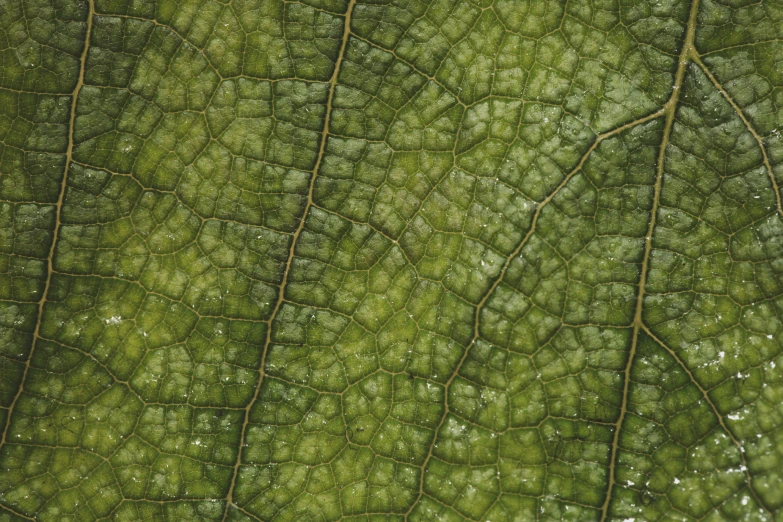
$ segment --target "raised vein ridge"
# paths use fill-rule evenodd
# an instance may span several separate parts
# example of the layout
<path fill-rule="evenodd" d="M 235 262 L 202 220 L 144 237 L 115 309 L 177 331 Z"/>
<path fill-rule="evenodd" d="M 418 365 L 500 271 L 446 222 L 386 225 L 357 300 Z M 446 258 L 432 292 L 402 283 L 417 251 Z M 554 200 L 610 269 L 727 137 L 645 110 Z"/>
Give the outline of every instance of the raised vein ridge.
<path fill-rule="evenodd" d="M 601 522 L 607 520 L 614 485 L 620 432 L 627 412 L 631 371 L 637 348 L 640 331 L 651 333 L 643 322 L 643 307 L 652 243 L 652 238 L 659 206 L 665 163 L 666 150 L 669 143 L 687 66 L 694 57 L 699 57 L 694 46 L 696 23 L 700 0 L 692 0 L 685 36 L 680 54 L 671 96 L 664 106 L 665 124 L 657 161 L 656 178 L 654 189 L 653 206 L 646 236 L 633 324 L 632 344 L 624 372 L 624 386 L 620 413 L 615 426 L 610 460 L 607 492 L 601 509 L 602 513 Z M 696 382 L 692 374 L 683 364 L 678 357 L 674 357 L 678 364 L 684 368 L 691 381 L 695 383 L 705 397 L 718 418 L 720 424 L 728 433 L 733 442 L 742 450 L 734 436 L 729 431 L 722 419 L 702 388 Z M 749 472 L 745 474 L 748 488 L 752 491 Z M 756 493 L 751 493 L 758 500 Z M 674 353 L 666 347 L 667 352 Z"/>
<path fill-rule="evenodd" d="M 48 296 L 54 271 L 53 258 L 61 225 L 61 217 L 69 170 L 73 162 L 74 137 L 76 110 L 79 94 L 84 84 L 84 78 L 94 16 L 96 16 L 94 0 L 88 0 L 87 28 L 85 34 L 85 43 L 80 58 L 80 64 L 77 82 L 71 95 L 71 101 L 65 164 L 64 171 L 56 204 L 56 218 L 53 236 L 47 259 L 47 275 L 42 296 L 38 303 L 37 319 L 28 356 L 25 362 L 22 379 L 17 392 L 9 406 L 6 423 L 0 439 L 0 448 L 7 443 L 7 434 L 15 407 L 22 393 L 34 353 L 35 347 L 40 336 L 40 330 L 43 318 L 43 312 Z"/>
<path fill-rule="evenodd" d="M 350 0 L 345 15 L 343 33 L 339 52 L 332 75 L 328 83 L 329 87 L 325 118 L 317 158 L 310 181 L 308 192 L 307 201 L 297 228 L 293 235 L 290 248 L 286 262 L 283 280 L 279 290 L 277 302 L 267 322 L 266 338 L 262 352 L 262 357 L 259 370 L 260 376 L 253 397 L 245 409 L 245 415 L 241 431 L 239 448 L 227 497 L 226 504 L 222 520 L 225 522 L 230 506 L 234 505 L 233 496 L 242 459 L 250 413 L 259 396 L 265 377 L 265 364 L 271 341 L 272 325 L 283 304 L 285 291 L 289 278 L 297 242 L 304 228 L 307 215 L 313 205 L 313 195 L 316 178 L 325 154 L 327 137 L 329 133 L 334 96 L 338 78 L 350 35 L 351 16 L 357 0 Z"/>

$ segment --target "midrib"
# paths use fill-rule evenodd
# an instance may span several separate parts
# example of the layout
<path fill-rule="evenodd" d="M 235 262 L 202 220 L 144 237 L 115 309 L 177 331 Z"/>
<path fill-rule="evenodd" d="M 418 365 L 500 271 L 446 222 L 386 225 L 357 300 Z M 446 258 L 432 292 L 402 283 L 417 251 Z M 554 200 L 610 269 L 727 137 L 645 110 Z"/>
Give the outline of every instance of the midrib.
<path fill-rule="evenodd" d="M 665 123 L 658 156 L 653 201 L 646 236 L 634 316 L 631 347 L 624 371 L 623 392 L 620 413 L 615 425 L 610 458 L 608 484 L 605 499 L 601 509 L 601 522 L 606 522 L 608 515 L 615 481 L 616 463 L 621 429 L 627 412 L 631 372 L 638 344 L 639 334 L 643 327 L 642 317 L 646 283 L 650 256 L 652 249 L 652 238 L 656 222 L 656 217 L 660 202 L 666 152 L 670 139 L 676 112 L 691 51 L 694 45 L 696 22 L 700 0 L 692 0 L 685 35 L 679 56 L 671 96 L 664 106 Z"/>

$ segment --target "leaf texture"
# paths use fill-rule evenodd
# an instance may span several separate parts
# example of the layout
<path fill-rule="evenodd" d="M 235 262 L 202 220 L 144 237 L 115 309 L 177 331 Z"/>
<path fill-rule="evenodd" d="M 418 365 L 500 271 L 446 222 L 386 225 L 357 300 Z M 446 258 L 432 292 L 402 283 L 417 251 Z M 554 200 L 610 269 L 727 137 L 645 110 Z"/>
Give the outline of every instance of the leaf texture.
<path fill-rule="evenodd" d="M 775 0 L 0 0 L 0 521 L 493 521 L 783 521 L 783 303 L 783 60 L 783 3 Z"/>

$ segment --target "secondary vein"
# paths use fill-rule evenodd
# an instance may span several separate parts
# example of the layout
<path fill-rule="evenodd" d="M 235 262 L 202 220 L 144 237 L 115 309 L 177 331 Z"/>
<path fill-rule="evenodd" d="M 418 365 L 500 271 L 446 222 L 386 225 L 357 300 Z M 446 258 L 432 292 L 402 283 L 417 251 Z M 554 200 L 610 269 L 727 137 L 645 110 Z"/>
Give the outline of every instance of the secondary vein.
<path fill-rule="evenodd" d="M 660 339 L 643 323 L 640 329 L 666 351 L 684 371 L 702 395 L 705 401 L 711 409 L 721 427 L 739 451 L 740 458 L 744 471 L 749 492 L 760 507 L 771 516 L 771 512 L 761 497 L 755 491 L 751 486 L 751 477 L 744 450 L 740 442 L 730 430 L 723 417 L 715 404 L 709 396 L 707 390 L 699 384 L 694 375 L 675 351 Z"/>
<path fill-rule="evenodd" d="M 734 100 L 718 81 L 709 69 L 703 62 L 700 55 L 693 47 L 688 56 L 698 65 L 713 84 L 715 88 L 719 91 L 731 106 L 742 121 L 759 146 L 762 156 L 762 160 L 775 193 L 776 201 L 776 206 L 778 214 L 783 218 L 783 205 L 781 201 L 780 189 L 775 177 L 763 140 L 747 118 L 742 110 Z"/>
<path fill-rule="evenodd" d="M 293 234 L 282 281 L 275 306 L 267 322 L 266 338 L 262 352 L 259 379 L 253 397 L 245 409 L 245 416 L 241 431 L 239 447 L 225 506 L 222 521 L 226 520 L 230 506 L 234 504 L 233 497 L 239 470 L 242 459 L 250 413 L 260 394 L 265 376 L 265 365 L 271 341 L 272 325 L 282 306 L 286 287 L 289 279 L 297 242 L 304 228 L 307 215 L 314 204 L 313 195 L 316 178 L 325 155 L 327 138 L 329 133 L 334 96 L 339 75 L 350 35 L 351 16 L 357 0 L 350 0 L 345 14 L 344 27 L 339 53 L 330 79 L 328 83 L 329 89 L 324 122 L 316 163 L 313 169 L 308 192 L 307 202 L 296 230 Z"/>
<path fill-rule="evenodd" d="M 25 363 L 21 382 L 8 410 L 7 419 L 0 440 L 0 448 L 7 443 L 7 436 L 15 407 L 23 391 L 25 382 L 30 368 L 36 344 L 39 339 L 44 307 L 51 287 L 52 276 L 54 272 L 53 265 L 53 258 L 61 226 L 61 217 L 69 170 L 73 162 L 74 135 L 77 101 L 84 82 L 86 64 L 92 30 L 93 19 L 95 15 L 94 0 L 88 0 L 87 28 L 85 34 L 85 43 L 80 58 L 80 64 L 78 78 L 71 96 L 71 102 L 65 165 L 57 201 L 55 207 L 56 220 L 52 240 L 47 257 L 47 274 L 43 292 L 38 304 L 38 313 L 29 353 Z"/>
<path fill-rule="evenodd" d="M 449 412 L 448 395 L 449 387 L 459 372 L 471 347 L 480 336 L 479 320 L 481 311 L 489 298 L 502 281 L 503 277 L 514 258 L 518 256 L 524 247 L 535 232 L 539 218 L 544 208 L 577 173 L 581 171 L 588 158 L 603 141 L 636 126 L 660 117 L 665 113 L 663 108 L 655 112 L 607 131 L 598 135 L 593 143 L 581 157 L 579 162 L 564 178 L 557 187 L 538 204 L 531 221 L 531 225 L 528 231 L 511 254 L 507 258 L 500 272 L 477 305 L 474 314 L 474 333 L 455 368 L 444 385 L 445 406 L 444 411 L 436 428 L 425 459 L 421 467 L 418 495 L 405 515 L 406 522 L 411 513 L 423 495 L 423 479 L 426 468 L 432 456 L 437 435 L 444 423 Z"/>

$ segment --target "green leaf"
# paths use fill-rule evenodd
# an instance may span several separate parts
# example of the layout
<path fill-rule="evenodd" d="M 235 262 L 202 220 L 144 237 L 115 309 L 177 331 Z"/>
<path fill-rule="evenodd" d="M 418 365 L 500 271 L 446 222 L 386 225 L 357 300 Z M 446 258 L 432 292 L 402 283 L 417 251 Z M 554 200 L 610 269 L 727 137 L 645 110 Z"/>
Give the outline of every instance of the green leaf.
<path fill-rule="evenodd" d="M 776 0 L 58 0 L 0 1 L 0 521 L 447 521 L 783 521 L 783 143 L 783 4 Z"/>

